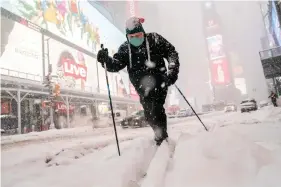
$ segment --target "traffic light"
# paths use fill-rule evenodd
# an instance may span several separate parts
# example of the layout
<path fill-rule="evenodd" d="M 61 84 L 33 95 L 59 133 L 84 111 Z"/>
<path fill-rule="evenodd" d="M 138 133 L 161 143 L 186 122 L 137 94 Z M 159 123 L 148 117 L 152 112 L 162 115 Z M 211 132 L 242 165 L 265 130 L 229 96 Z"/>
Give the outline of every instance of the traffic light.
<path fill-rule="evenodd" d="M 60 96 L 60 85 L 59 84 L 55 84 L 54 91 L 53 90 L 53 95 L 56 97 Z"/>
<path fill-rule="evenodd" d="M 45 76 L 44 85 L 45 87 L 49 87 L 51 84 L 51 77 L 52 76 L 49 75 Z"/>

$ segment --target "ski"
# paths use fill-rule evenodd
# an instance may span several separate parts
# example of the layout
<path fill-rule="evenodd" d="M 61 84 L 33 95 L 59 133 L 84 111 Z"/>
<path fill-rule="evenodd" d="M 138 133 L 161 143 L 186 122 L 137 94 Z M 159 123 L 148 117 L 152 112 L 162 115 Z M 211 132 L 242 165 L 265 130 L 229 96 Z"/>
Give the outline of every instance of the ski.
<path fill-rule="evenodd" d="M 139 182 L 139 187 L 158 187 L 162 186 L 162 183 L 166 173 L 167 168 L 174 153 L 175 149 L 175 141 L 169 138 L 166 138 L 158 147 L 154 157 L 152 159 L 146 174 L 143 179 Z"/>

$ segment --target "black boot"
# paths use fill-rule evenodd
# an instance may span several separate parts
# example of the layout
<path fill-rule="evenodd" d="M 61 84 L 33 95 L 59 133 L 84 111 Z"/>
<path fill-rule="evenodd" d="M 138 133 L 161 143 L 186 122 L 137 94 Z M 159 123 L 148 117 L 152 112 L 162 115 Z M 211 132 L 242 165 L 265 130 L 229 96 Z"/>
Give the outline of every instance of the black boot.
<path fill-rule="evenodd" d="M 168 138 L 168 134 L 166 130 L 166 129 L 160 127 L 156 127 L 154 128 L 153 128 L 155 135 L 155 136 L 154 140 L 156 141 L 156 145 L 160 146 L 163 141 L 164 140 Z"/>

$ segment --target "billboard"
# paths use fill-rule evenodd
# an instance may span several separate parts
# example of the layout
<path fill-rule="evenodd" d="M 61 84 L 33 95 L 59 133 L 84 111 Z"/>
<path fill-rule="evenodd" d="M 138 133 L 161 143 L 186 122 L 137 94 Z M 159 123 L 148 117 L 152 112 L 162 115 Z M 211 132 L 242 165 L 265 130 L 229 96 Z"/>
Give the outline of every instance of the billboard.
<path fill-rule="evenodd" d="M 225 53 L 223 48 L 223 44 L 222 35 L 217 35 L 210 37 L 206 38 L 207 42 L 208 49 L 209 53 L 209 59 L 212 60 L 220 58 L 225 57 Z"/>
<path fill-rule="evenodd" d="M 228 63 L 226 58 L 222 58 L 220 59 L 213 60 L 212 59 L 211 64 L 212 80 L 213 84 L 226 84 L 230 83 L 230 76 L 229 72 Z"/>
<path fill-rule="evenodd" d="M 138 2 L 135 0 L 115 1 L 92 0 L 91 0 L 88 0 L 89 4 L 90 4 L 94 7 L 102 14 L 113 24 L 122 32 L 125 33 L 125 21 L 130 17 L 134 15 L 139 15 L 139 11 Z"/>
<path fill-rule="evenodd" d="M 211 73 L 212 81 L 211 80 L 213 86 L 221 86 L 229 84 L 231 81 L 231 74 L 229 66 L 228 54 L 225 50 L 225 45 L 224 47 L 225 41 L 223 40 L 222 31 L 220 17 L 216 10 L 216 7 L 214 2 L 202 2 L 201 7 L 202 5 L 203 17 L 203 26 L 204 32 L 206 39 L 206 46 L 208 53 L 208 58 L 209 60 Z"/>
<path fill-rule="evenodd" d="M 1 36 L 4 36 L 1 39 L 1 47 L 5 46 L 1 51 L 0 64 L 1 70 L 1 74 L 5 74 L 22 78 L 40 81 L 42 80 L 43 70 L 42 61 L 41 38 L 41 34 L 21 24 L 11 20 L 3 17 L 1 27 Z M 7 34 L 6 29 L 6 25 L 13 25 L 12 29 L 8 31 L 11 34 Z M 11 69 L 12 71 L 7 72 Z"/>
<path fill-rule="evenodd" d="M 50 50 L 49 55 L 49 62 L 52 66 L 53 71 L 52 74 L 54 78 L 61 86 L 61 88 L 74 89 L 82 91 L 97 92 L 97 87 L 98 83 L 97 76 L 96 59 L 93 58 L 76 50 L 53 39 L 49 39 L 49 46 Z"/>
<path fill-rule="evenodd" d="M 16 25 L 12 27 L 12 31 L 7 32 L 7 37 L 20 40 L 12 42 L 18 45 L 22 44 L 21 48 L 26 48 L 30 51 L 21 52 L 27 57 L 18 56 L 14 54 L 15 49 L 10 50 L 10 45 L 5 45 L 8 51 L 2 53 L 1 62 L 1 68 L 6 68 L 27 73 L 38 75 L 42 77 L 43 72 L 42 61 L 41 27 L 44 28 L 60 37 L 89 51 L 92 51 L 94 55 L 99 49 L 100 43 L 104 43 L 106 48 L 108 48 L 112 55 L 125 40 L 125 36 L 100 13 L 86 1 L 78 0 L 74 1 L 42 1 L 32 0 L 28 1 L 18 0 L 10 0 L 1 2 L 1 6 L 18 16 L 23 17 L 23 21 L 29 20 L 36 29 L 32 30 L 20 24 L 12 22 Z M 99 84 L 101 92 L 107 94 L 107 87 L 104 69 L 97 63 L 95 58 L 89 56 L 53 39 L 49 39 L 50 55 L 49 53 L 50 62 L 53 66 L 53 76 L 60 84 L 62 88 L 73 88 L 84 91 L 96 92 Z M 119 96 L 129 95 L 130 93 L 128 73 L 125 71 L 117 73 L 108 73 L 110 86 L 113 94 L 118 96 L 118 90 L 124 89 L 123 94 L 119 90 Z M 116 83 L 116 79 L 122 80 L 123 85 Z M 25 63 L 23 68 L 21 65 L 23 58 Z M 1 37 L 3 34 L 2 29 L 7 27 L 1 27 Z M 27 33 L 27 35 L 22 35 L 22 33 Z M 34 59 L 30 59 L 32 55 Z M 35 76 L 31 76 L 33 80 Z"/>
<path fill-rule="evenodd" d="M 121 43 L 125 41 L 125 36 L 106 18 L 87 1 L 81 0 L 63 0 L 59 1 L 53 0 L 48 1 L 46 0 L 31 0 L 27 1 L 23 0 L 8 0 L 0 3 L 2 7 L 17 15 L 22 17 L 43 28 L 81 47 L 94 53 L 98 51 L 101 43 L 106 43 L 106 47 L 110 49 L 117 49 Z"/>

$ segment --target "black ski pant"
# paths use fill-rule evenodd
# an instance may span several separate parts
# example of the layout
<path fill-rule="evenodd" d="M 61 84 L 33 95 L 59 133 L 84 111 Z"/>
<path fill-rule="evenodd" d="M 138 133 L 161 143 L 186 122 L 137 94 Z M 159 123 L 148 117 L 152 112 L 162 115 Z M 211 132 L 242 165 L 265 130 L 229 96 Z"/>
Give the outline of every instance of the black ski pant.
<path fill-rule="evenodd" d="M 271 99 L 272 103 L 273 103 L 274 107 L 277 107 L 277 99 Z"/>
<path fill-rule="evenodd" d="M 155 94 L 152 93 L 152 96 L 149 95 L 145 97 L 146 96 L 141 96 L 140 99 L 140 101 L 143 107 L 144 111 L 145 118 L 149 125 L 154 129 L 156 128 L 154 127 L 159 127 L 164 130 L 165 133 L 167 130 L 167 119 L 164 106 L 167 94 L 167 90 L 166 89 L 162 89 L 164 90 L 161 90 Z"/>

